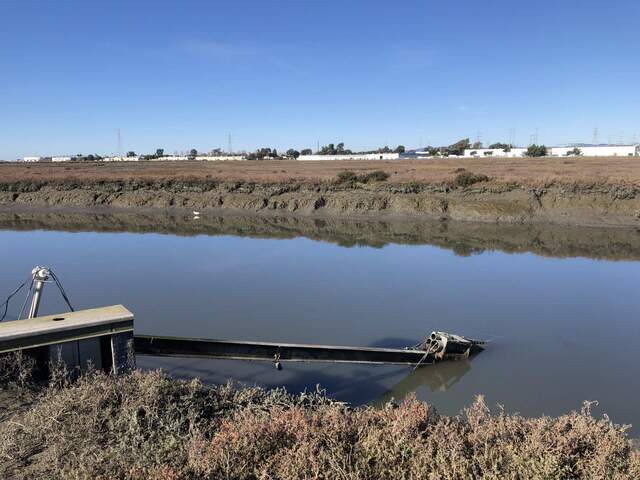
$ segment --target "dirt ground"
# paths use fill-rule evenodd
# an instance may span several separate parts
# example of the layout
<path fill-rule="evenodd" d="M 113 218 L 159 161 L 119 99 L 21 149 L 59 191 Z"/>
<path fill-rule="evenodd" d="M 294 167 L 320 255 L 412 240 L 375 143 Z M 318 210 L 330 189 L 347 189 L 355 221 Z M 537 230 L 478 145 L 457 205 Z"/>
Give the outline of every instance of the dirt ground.
<path fill-rule="evenodd" d="M 449 181 L 463 168 L 477 174 L 483 174 L 498 182 L 510 182 L 522 185 L 581 184 L 640 185 L 640 157 L 581 157 L 577 158 L 445 159 L 378 161 L 324 161 L 304 162 L 288 160 L 263 161 L 195 162 L 68 163 L 54 164 L 0 163 L 0 183 L 43 181 L 94 181 L 137 180 L 148 181 L 172 179 L 181 180 L 188 179 L 277 183 L 293 180 L 308 182 L 331 181 L 342 171 L 349 170 L 359 173 L 382 170 L 390 174 L 389 183 L 404 183 L 415 182 L 428 184 Z"/>

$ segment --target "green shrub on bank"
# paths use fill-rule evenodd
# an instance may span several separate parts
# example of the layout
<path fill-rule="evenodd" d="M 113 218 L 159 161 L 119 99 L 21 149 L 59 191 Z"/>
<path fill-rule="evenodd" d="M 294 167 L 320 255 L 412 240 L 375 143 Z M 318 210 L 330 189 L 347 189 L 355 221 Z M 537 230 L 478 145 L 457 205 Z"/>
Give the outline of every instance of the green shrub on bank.
<path fill-rule="evenodd" d="M 640 478 L 640 455 L 633 449 L 623 430 L 606 419 L 593 419 L 588 408 L 558 417 L 527 418 L 502 412 L 492 415 L 481 399 L 456 417 L 442 417 L 431 407 L 410 397 L 399 406 L 349 408 L 318 394 L 289 395 L 282 390 L 237 389 L 227 386 L 206 387 L 197 381 L 178 381 L 158 372 L 135 372 L 117 377 L 100 374 L 87 375 L 62 388 L 50 388 L 22 412 L 0 424 L 0 478 L 130 478 L 134 479 L 301 478 L 375 479 L 380 478 L 619 478 Z"/>
<path fill-rule="evenodd" d="M 366 183 L 387 181 L 389 177 L 389 174 L 381 170 L 377 170 L 371 172 L 359 175 L 352 171 L 345 171 L 341 172 L 337 175 L 337 179 L 338 183 Z"/>
<path fill-rule="evenodd" d="M 462 171 L 456 175 L 453 182 L 455 186 L 466 188 L 476 183 L 487 181 L 489 180 L 488 176 L 481 174 L 475 174 L 471 172 L 467 171 Z"/>

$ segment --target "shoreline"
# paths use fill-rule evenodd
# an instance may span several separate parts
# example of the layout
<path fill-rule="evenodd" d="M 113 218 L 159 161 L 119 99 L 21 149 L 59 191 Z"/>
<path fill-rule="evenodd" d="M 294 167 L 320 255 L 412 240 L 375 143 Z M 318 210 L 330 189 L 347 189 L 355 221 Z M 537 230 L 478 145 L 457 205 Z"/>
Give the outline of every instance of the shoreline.
<path fill-rule="evenodd" d="M 640 164 L 636 158 L 605 158 L 585 157 L 577 159 L 556 158 L 534 159 L 466 159 L 421 161 L 338 161 L 308 162 L 284 161 L 211 162 L 133 162 L 126 164 L 84 163 L 67 164 L 0 164 L 0 206 L 11 209 L 27 207 L 72 209 L 77 208 L 117 208 L 141 212 L 154 209 L 160 212 L 185 210 L 215 213 L 222 211 L 259 213 L 292 214 L 314 218 L 367 218 L 377 220 L 411 219 L 416 220 L 448 220 L 506 224 L 541 224 L 640 227 Z"/>
<path fill-rule="evenodd" d="M 640 227 L 640 188 L 608 186 L 574 187 L 555 186 L 539 189 L 482 183 L 464 187 L 395 185 L 386 183 L 348 187 L 331 185 L 233 183 L 203 184 L 179 182 L 167 185 L 128 183 L 66 183 L 28 184 L 5 184 L 0 187 L 0 206 L 4 209 L 43 208 L 59 210 L 90 209 L 100 208 L 140 212 L 155 211 L 159 213 L 195 211 L 217 214 L 224 211 L 232 213 L 245 212 L 249 213 L 292 214 L 314 218 L 338 218 L 385 220 L 448 220 L 502 224 L 550 224 L 574 226 Z"/>

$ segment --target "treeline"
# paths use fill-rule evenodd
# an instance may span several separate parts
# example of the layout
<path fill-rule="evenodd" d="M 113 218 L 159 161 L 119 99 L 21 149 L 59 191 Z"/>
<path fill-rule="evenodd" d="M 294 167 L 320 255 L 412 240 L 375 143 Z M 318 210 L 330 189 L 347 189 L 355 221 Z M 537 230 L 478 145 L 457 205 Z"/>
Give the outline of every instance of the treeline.
<path fill-rule="evenodd" d="M 296 159 L 302 155 L 356 155 L 365 154 L 406 153 L 405 146 L 399 145 L 394 148 L 386 146 L 374 150 L 362 151 L 355 151 L 345 148 L 345 143 L 341 142 L 337 144 L 330 143 L 321 147 L 315 152 L 309 148 L 298 150 L 291 148 L 280 154 L 276 148 L 266 147 L 261 147 L 252 152 L 237 152 L 236 155 L 241 155 L 250 160 L 287 159 Z M 463 156 L 465 151 L 469 149 L 485 149 L 482 142 L 471 143 L 468 137 L 446 146 L 428 146 L 415 150 L 433 157 Z M 544 145 L 533 144 L 528 147 L 524 155 L 528 157 L 542 157 L 549 154 L 549 149 Z M 154 153 L 138 155 L 133 151 L 128 151 L 125 157 L 130 158 L 136 157 L 142 160 L 149 160 L 160 159 L 165 156 L 164 149 L 158 148 Z M 71 161 L 100 161 L 107 158 L 97 154 L 84 155 L 78 154 L 71 157 Z M 500 150 L 507 153 L 516 147 L 507 143 L 496 142 L 485 147 L 492 150 Z M 232 155 L 218 148 L 205 153 L 206 155 L 215 156 Z M 200 153 L 194 148 L 182 154 L 190 159 L 195 159 Z M 569 156 L 582 156 L 582 151 L 577 147 L 565 154 Z M 485 156 L 491 156 L 490 152 L 485 152 Z"/>

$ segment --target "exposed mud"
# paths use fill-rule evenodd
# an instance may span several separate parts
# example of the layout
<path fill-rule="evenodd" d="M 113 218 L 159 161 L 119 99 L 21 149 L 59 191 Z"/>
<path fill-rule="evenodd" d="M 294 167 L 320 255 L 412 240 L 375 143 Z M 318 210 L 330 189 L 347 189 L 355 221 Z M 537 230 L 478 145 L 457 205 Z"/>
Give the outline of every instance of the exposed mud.
<path fill-rule="evenodd" d="M 530 252 L 539 255 L 553 257 L 582 257 L 612 260 L 640 260 L 640 229 L 613 227 L 583 227 L 541 224 L 508 224 L 500 225 L 487 223 L 405 219 L 385 220 L 362 218 L 358 219 L 334 217 L 318 218 L 306 216 L 220 212 L 202 214 L 197 219 L 184 212 L 162 213 L 152 209 L 144 212 L 127 210 L 36 209 L 28 208 L 12 209 L 0 208 L 0 229 L 22 231 L 38 230 L 161 233 L 180 235 L 232 235 L 259 238 L 287 238 L 304 237 L 338 244 L 345 247 L 358 246 L 384 247 L 389 244 L 431 245 L 452 250 L 459 255 L 469 255 L 494 250 L 510 253 Z"/>
<path fill-rule="evenodd" d="M 613 226 L 640 226 L 640 188 L 635 186 L 591 185 L 555 185 L 547 187 L 530 187 L 494 182 L 482 182 L 466 187 L 448 183 L 434 185 L 377 183 L 367 184 L 306 183 L 302 182 L 268 183 L 197 181 L 173 181 L 149 182 L 133 180 L 108 182 L 74 181 L 0 183 L 0 205 L 11 208 L 20 206 L 81 208 L 106 207 L 133 209 L 191 209 L 201 211 L 218 211 L 281 212 L 312 216 L 405 217 L 440 220 L 444 219 L 509 224 L 529 224 L 550 223 L 566 225 Z"/>

